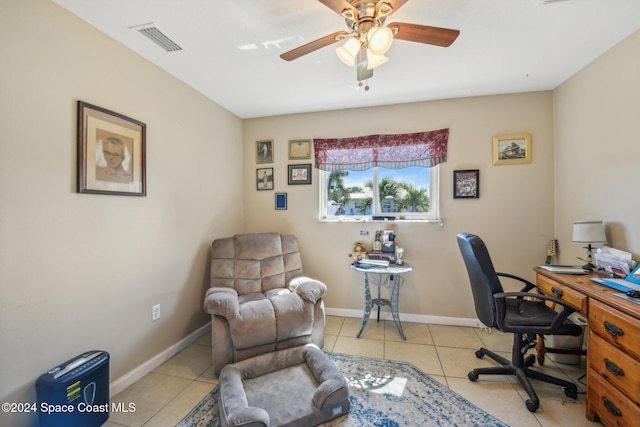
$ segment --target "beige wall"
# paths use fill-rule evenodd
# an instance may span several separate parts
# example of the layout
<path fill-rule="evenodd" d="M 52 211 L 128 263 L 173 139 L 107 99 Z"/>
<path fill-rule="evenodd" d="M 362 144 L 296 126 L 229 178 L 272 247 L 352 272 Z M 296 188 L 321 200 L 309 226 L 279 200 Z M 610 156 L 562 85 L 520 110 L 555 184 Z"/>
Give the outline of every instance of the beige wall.
<path fill-rule="evenodd" d="M 405 248 L 407 261 L 416 265 L 415 271 L 407 276 L 400 298 L 400 311 L 405 314 L 404 319 L 435 320 L 429 316 L 475 319 L 468 281 L 454 236 L 461 231 L 474 232 L 483 237 L 493 254 L 496 268 L 533 278 L 532 265 L 544 262 L 548 241 L 553 236 L 553 132 L 551 91 L 523 94 L 450 100 L 361 109 L 284 116 L 245 120 L 243 133 L 245 148 L 244 161 L 245 177 L 255 176 L 255 140 L 273 138 L 275 147 L 275 192 L 288 192 L 288 210 L 274 211 L 274 191 L 256 191 L 254 180 L 244 181 L 245 227 L 247 231 L 275 230 L 297 234 L 302 248 L 305 272 L 325 281 L 329 288 L 326 300 L 327 307 L 353 313 L 363 309 L 362 277 L 349 269 L 349 253 L 354 242 L 362 240 L 359 231 L 364 228 L 372 233 L 366 240 L 370 244 L 375 230 L 384 224 L 323 223 L 318 221 L 318 173 L 314 168 L 312 186 L 287 186 L 287 147 L 289 139 L 325 137 L 344 137 L 384 133 L 403 133 L 450 128 L 448 159 L 441 167 L 441 215 L 445 226 L 429 223 L 398 223 L 394 227 L 401 246 Z M 532 164 L 492 166 L 492 135 L 530 131 L 533 135 Z M 479 199 L 452 199 L 452 176 L 455 169 L 480 169 L 481 195 Z M 349 96 L 366 96 L 366 93 L 350 93 Z"/>
<path fill-rule="evenodd" d="M 562 85 L 557 91 L 427 102 L 404 105 L 256 119 L 242 121 L 62 9 L 44 0 L 0 1 L 0 307 L 0 400 L 14 403 L 35 400 L 34 378 L 53 365 L 88 349 L 104 349 L 112 353 L 111 380 L 117 379 L 185 337 L 209 320 L 200 310 L 206 277 L 207 246 L 213 238 L 238 232 L 274 230 L 299 235 L 306 272 L 328 282 L 327 307 L 350 314 L 363 309 L 361 277 L 349 270 L 347 254 L 363 229 L 374 231 L 379 224 L 331 224 L 318 222 L 318 179 L 314 170 L 312 186 L 287 186 L 287 143 L 288 139 L 412 132 L 450 127 L 449 159 L 441 168 L 441 213 L 445 225 L 408 223 L 395 225 L 399 239 L 416 271 L 408 276 L 399 301 L 404 320 L 475 318 L 466 277 L 454 238 L 458 231 L 478 232 L 488 243 L 497 268 L 532 278 L 531 266 L 544 260 L 548 238 L 559 237 L 563 256 L 569 263 L 582 251 L 569 243 L 572 221 L 597 217 L 606 220 L 613 245 L 640 255 L 638 200 L 634 195 L 640 172 L 633 160 L 639 156 L 638 121 L 640 110 L 640 31 Z M 79 99 L 111 109 L 148 123 L 147 198 L 76 194 L 75 102 Z M 524 131 L 533 133 L 533 164 L 495 167 L 491 163 L 491 136 Z M 274 211 L 274 191 L 255 190 L 255 140 L 275 139 L 275 190 L 290 195 L 287 211 Z M 477 169 L 481 175 L 481 199 L 455 201 L 451 195 L 453 169 Z M 27 425 L 33 418 L 15 419 L 0 413 L 0 425 Z M 151 304 L 162 304 L 162 320 L 151 323 Z"/>
<path fill-rule="evenodd" d="M 187 336 L 209 320 L 202 310 L 208 244 L 216 236 L 239 232 L 242 226 L 241 171 L 242 156 L 241 120 L 53 3 L 41 0 L 0 0 L 0 286 L 0 402 L 35 401 L 34 381 L 40 373 L 84 351 L 101 348 L 111 353 L 111 381 L 118 378 Z M 78 194 L 76 188 L 76 100 L 82 100 L 129 116 L 147 123 L 147 197 L 132 197 Z M 30 421 L 0 414 L 0 425 L 23 425 Z M 162 319 L 151 323 L 151 305 L 161 303 Z"/>
<path fill-rule="evenodd" d="M 609 244 L 617 248 L 632 252 L 635 259 L 640 259 L 640 199 L 637 195 L 640 184 L 640 60 L 640 31 L 637 31 L 563 84 L 554 92 L 556 131 L 555 164 L 555 215 L 554 222 L 556 235 L 560 240 L 560 246 L 563 262 L 580 263 L 575 256 L 585 257 L 586 251 L 579 246 L 571 243 L 572 225 L 574 221 L 600 219 L 605 222 Z"/>

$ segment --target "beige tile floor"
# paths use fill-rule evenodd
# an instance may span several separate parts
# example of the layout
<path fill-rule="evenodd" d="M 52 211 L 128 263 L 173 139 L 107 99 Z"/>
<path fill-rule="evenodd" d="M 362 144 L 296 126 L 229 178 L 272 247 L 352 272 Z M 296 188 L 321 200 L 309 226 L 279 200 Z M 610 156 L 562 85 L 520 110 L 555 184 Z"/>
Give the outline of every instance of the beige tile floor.
<path fill-rule="evenodd" d="M 578 384 L 579 395 L 576 401 L 569 400 L 559 387 L 533 381 L 541 402 L 541 408 L 535 413 L 528 412 L 524 403 L 526 396 L 523 389 L 513 378 L 485 376 L 474 382 L 468 381 L 467 374 L 473 367 L 490 366 L 493 362 L 487 359 L 477 359 L 474 354 L 476 349 L 483 346 L 503 354 L 509 358 L 512 336 L 495 331 L 488 333 L 478 328 L 413 323 L 403 322 L 403 328 L 408 340 L 402 342 L 393 322 L 370 320 L 361 338 L 355 338 L 362 319 L 327 316 L 326 321 L 324 350 L 329 351 L 409 362 L 489 413 L 513 427 L 534 426 L 598 426 L 602 424 L 589 422 L 585 417 L 584 373 L 585 361 L 583 356 L 581 365 L 570 365 L 555 363 L 547 358 L 542 370 L 555 376 L 568 377 Z M 105 427 L 128 426 L 175 426 L 218 382 L 211 368 L 210 334 L 206 334 L 194 343 L 137 382 L 112 398 L 112 402 L 134 403 L 136 411 L 126 413 L 112 413 Z"/>

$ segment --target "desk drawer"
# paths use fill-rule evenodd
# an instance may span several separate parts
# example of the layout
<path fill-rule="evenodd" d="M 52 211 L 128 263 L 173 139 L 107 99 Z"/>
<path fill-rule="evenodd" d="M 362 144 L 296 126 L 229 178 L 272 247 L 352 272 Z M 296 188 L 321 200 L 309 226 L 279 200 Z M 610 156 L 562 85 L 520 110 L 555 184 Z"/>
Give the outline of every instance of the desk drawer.
<path fill-rule="evenodd" d="M 594 412 L 606 426 L 623 426 L 636 427 L 640 425 L 640 407 L 625 396 L 602 377 L 594 370 L 590 368 L 587 384 L 587 418 L 593 420 Z"/>
<path fill-rule="evenodd" d="M 589 336 L 588 354 L 589 362 L 589 367 L 598 371 L 601 376 L 605 378 L 612 384 L 633 400 L 640 402 L 640 362 L 619 350 L 592 332 Z"/>
<path fill-rule="evenodd" d="M 587 296 L 579 292 L 565 286 L 545 276 L 537 274 L 536 284 L 541 291 L 546 295 L 550 295 L 562 300 L 586 315 L 587 313 Z"/>
<path fill-rule="evenodd" d="M 635 359 L 640 360 L 640 320 L 629 316 L 620 312 L 613 308 L 592 299 L 590 304 L 589 319 L 589 328 L 603 338 L 614 347 L 634 357 Z"/>

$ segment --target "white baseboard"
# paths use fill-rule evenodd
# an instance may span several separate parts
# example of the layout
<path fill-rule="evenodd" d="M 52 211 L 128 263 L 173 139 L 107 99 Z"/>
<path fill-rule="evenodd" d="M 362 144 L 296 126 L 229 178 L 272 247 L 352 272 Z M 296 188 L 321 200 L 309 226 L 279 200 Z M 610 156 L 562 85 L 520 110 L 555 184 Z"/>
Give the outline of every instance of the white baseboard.
<path fill-rule="evenodd" d="M 176 343 L 117 379 L 110 383 L 110 396 L 114 396 L 136 382 L 185 348 L 210 331 L 211 323 L 209 322 L 203 326 Z"/>
<path fill-rule="evenodd" d="M 401 313 L 399 314 L 401 321 L 456 326 L 477 327 L 481 327 L 482 323 L 478 319 L 468 318 L 462 318 L 438 316 L 411 314 L 409 313 Z M 325 310 L 327 315 L 346 317 L 362 318 L 364 314 L 362 310 L 327 308 Z M 390 312 L 386 311 L 382 311 L 380 314 L 380 320 L 393 320 Z M 370 319 L 377 318 L 377 310 L 373 308 Z"/>
<path fill-rule="evenodd" d="M 133 384 L 191 344 L 210 330 L 212 324 L 209 322 L 183 339 L 135 368 L 117 379 L 110 383 L 110 396 L 114 396 Z M 482 325 L 478 319 L 468 318 L 461 318 L 400 313 L 401 321 L 444 325 L 474 327 L 481 327 Z M 346 317 L 362 318 L 364 313 L 362 310 L 345 309 L 337 308 L 325 308 L 326 315 Z M 380 315 L 381 320 L 393 320 L 391 313 L 387 311 L 382 311 Z M 370 317 L 377 318 L 377 310 L 373 310 Z"/>

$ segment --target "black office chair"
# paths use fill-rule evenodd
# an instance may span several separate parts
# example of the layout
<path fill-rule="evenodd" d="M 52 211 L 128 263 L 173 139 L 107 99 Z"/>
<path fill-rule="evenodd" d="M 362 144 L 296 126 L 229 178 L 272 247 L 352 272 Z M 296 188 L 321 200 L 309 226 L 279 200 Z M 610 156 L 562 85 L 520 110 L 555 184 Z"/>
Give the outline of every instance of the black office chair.
<path fill-rule="evenodd" d="M 574 399 L 578 396 L 576 384 L 529 369 L 535 361 L 535 355 L 525 356 L 528 350 L 534 347 L 537 335 L 566 335 L 577 336 L 582 333 L 581 327 L 565 320 L 575 310 L 556 298 L 536 293 L 528 292 L 536 287 L 533 283 L 514 275 L 496 272 L 484 242 L 478 236 L 468 233 L 459 233 L 456 238 L 468 272 L 475 304 L 476 313 L 480 321 L 487 326 L 506 332 L 514 333 L 511 361 L 485 348 L 481 348 L 474 353 L 479 359 L 486 355 L 503 366 L 479 368 L 469 371 L 468 378 L 475 382 L 480 374 L 499 375 L 515 375 L 530 397 L 525 403 L 528 410 L 534 412 L 539 408 L 539 400 L 528 378 L 532 378 L 564 387 L 564 393 L 569 397 Z M 518 292 L 504 292 L 499 277 L 505 277 L 522 282 L 526 285 Z M 559 313 L 548 306 L 541 300 L 549 300 L 564 308 Z"/>

